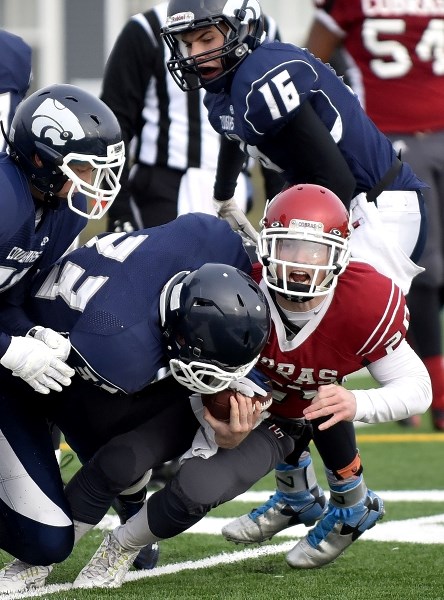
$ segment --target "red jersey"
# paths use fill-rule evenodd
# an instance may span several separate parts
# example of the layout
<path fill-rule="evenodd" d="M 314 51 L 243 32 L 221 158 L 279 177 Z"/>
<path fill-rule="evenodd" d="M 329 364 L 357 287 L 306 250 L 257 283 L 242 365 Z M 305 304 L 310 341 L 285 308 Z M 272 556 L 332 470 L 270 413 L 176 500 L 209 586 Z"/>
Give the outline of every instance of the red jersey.
<path fill-rule="evenodd" d="M 383 133 L 410 133 L 418 131 L 434 131 L 444 129 L 444 0 L 314 0 L 318 8 L 317 17 L 327 28 L 344 37 L 344 46 L 361 73 L 363 88 L 362 102 L 369 116 Z"/>
<path fill-rule="evenodd" d="M 404 296 L 399 288 L 389 279 L 379 273 L 368 264 L 352 261 L 340 277 L 334 292 L 327 296 L 318 313 L 292 338 L 287 337 L 284 323 L 270 295 L 264 281 L 260 281 L 260 270 L 255 267 L 253 275 L 269 298 L 273 324 L 272 331 L 256 367 L 272 380 L 274 402 L 269 410 L 272 414 L 292 418 L 301 417 L 304 409 L 315 395 L 319 385 L 341 382 L 344 377 L 387 355 L 395 349 L 405 337 L 408 325 L 408 313 Z"/>

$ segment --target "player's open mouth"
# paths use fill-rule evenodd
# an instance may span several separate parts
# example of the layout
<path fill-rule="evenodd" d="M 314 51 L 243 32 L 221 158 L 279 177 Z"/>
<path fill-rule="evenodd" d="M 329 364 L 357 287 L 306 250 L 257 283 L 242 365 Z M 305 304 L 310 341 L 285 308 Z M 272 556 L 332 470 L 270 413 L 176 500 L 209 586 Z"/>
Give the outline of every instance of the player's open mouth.
<path fill-rule="evenodd" d="M 221 69 L 218 67 L 203 66 L 198 69 L 202 78 L 208 80 L 212 79 L 217 76 L 221 73 Z"/>
<path fill-rule="evenodd" d="M 309 274 L 307 272 L 300 270 L 296 270 L 289 273 L 288 280 L 293 283 L 297 283 L 308 284 L 311 282 L 311 278 Z"/>

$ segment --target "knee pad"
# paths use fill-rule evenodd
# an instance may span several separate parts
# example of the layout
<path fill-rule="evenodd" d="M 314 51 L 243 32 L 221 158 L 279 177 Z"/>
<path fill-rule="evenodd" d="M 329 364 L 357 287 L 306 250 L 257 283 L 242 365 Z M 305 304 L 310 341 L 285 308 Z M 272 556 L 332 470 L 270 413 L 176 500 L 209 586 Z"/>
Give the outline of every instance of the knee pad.
<path fill-rule="evenodd" d="M 129 488 L 146 473 L 146 469 L 142 469 L 139 465 L 137 454 L 128 444 L 115 444 L 114 440 L 101 448 L 90 461 L 89 468 L 94 470 L 98 475 L 101 481 L 105 483 L 109 491 L 113 491 L 117 495 Z"/>
<path fill-rule="evenodd" d="M 202 488 L 198 487 L 190 486 L 188 480 L 187 491 L 183 488 L 180 482 L 180 477 L 175 477 L 171 482 L 171 491 L 185 508 L 189 515 L 192 517 L 202 518 L 213 508 L 218 504 L 216 498 L 207 497 L 207 501 L 204 502 L 201 492 L 203 491 L 204 484 L 202 480 Z"/>

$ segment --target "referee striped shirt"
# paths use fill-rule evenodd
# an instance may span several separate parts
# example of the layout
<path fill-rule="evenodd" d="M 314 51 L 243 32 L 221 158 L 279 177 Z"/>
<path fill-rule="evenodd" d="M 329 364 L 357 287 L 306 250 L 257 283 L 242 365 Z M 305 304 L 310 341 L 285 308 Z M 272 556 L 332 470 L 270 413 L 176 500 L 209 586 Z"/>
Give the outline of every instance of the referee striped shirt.
<path fill-rule="evenodd" d="M 180 90 L 167 70 L 166 62 L 169 58 L 169 50 L 160 35 L 160 30 L 166 20 L 168 2 L 164 2 L 145 12 L 133 16 L 122 30 L 113 48 L 106 67 L 101 98 L 113 110 L 121 125 L 124 140 L 129 151 L 132 162 L 147 165 L 158 165 L 185 171 L 190 167 L 215 169 L 218 155 L 219 137 L 209 124 L 203 103 L 204 89 L 186 93 Z M 278 38 L 277 26 L 274 20 L 266 18 L 268 37 Z M 128 175 L 127 170 L 123 177 L 123 184 Z"/>

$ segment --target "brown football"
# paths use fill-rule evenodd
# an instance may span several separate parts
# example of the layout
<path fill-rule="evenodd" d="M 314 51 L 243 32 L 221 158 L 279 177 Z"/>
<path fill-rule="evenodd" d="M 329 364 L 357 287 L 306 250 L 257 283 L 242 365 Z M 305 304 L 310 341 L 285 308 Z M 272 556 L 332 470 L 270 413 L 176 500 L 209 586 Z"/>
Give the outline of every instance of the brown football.
<path fill-rule="evenodd" d="M 213 394 L 202 394 L 201 398 L 203 403 L 215 418 L 222 421 L 229 422 L 230 418 L 230 412 L 231 408 L 230 401 L 231 396 L 236 393 L 234 390 L 226 389 Z M 259 400 L 261 404 L 261 412 L 271 406 L 272 400 L 271 392 L 266 397 L 258 396 L 253 396 L 253 401 Z"/>

